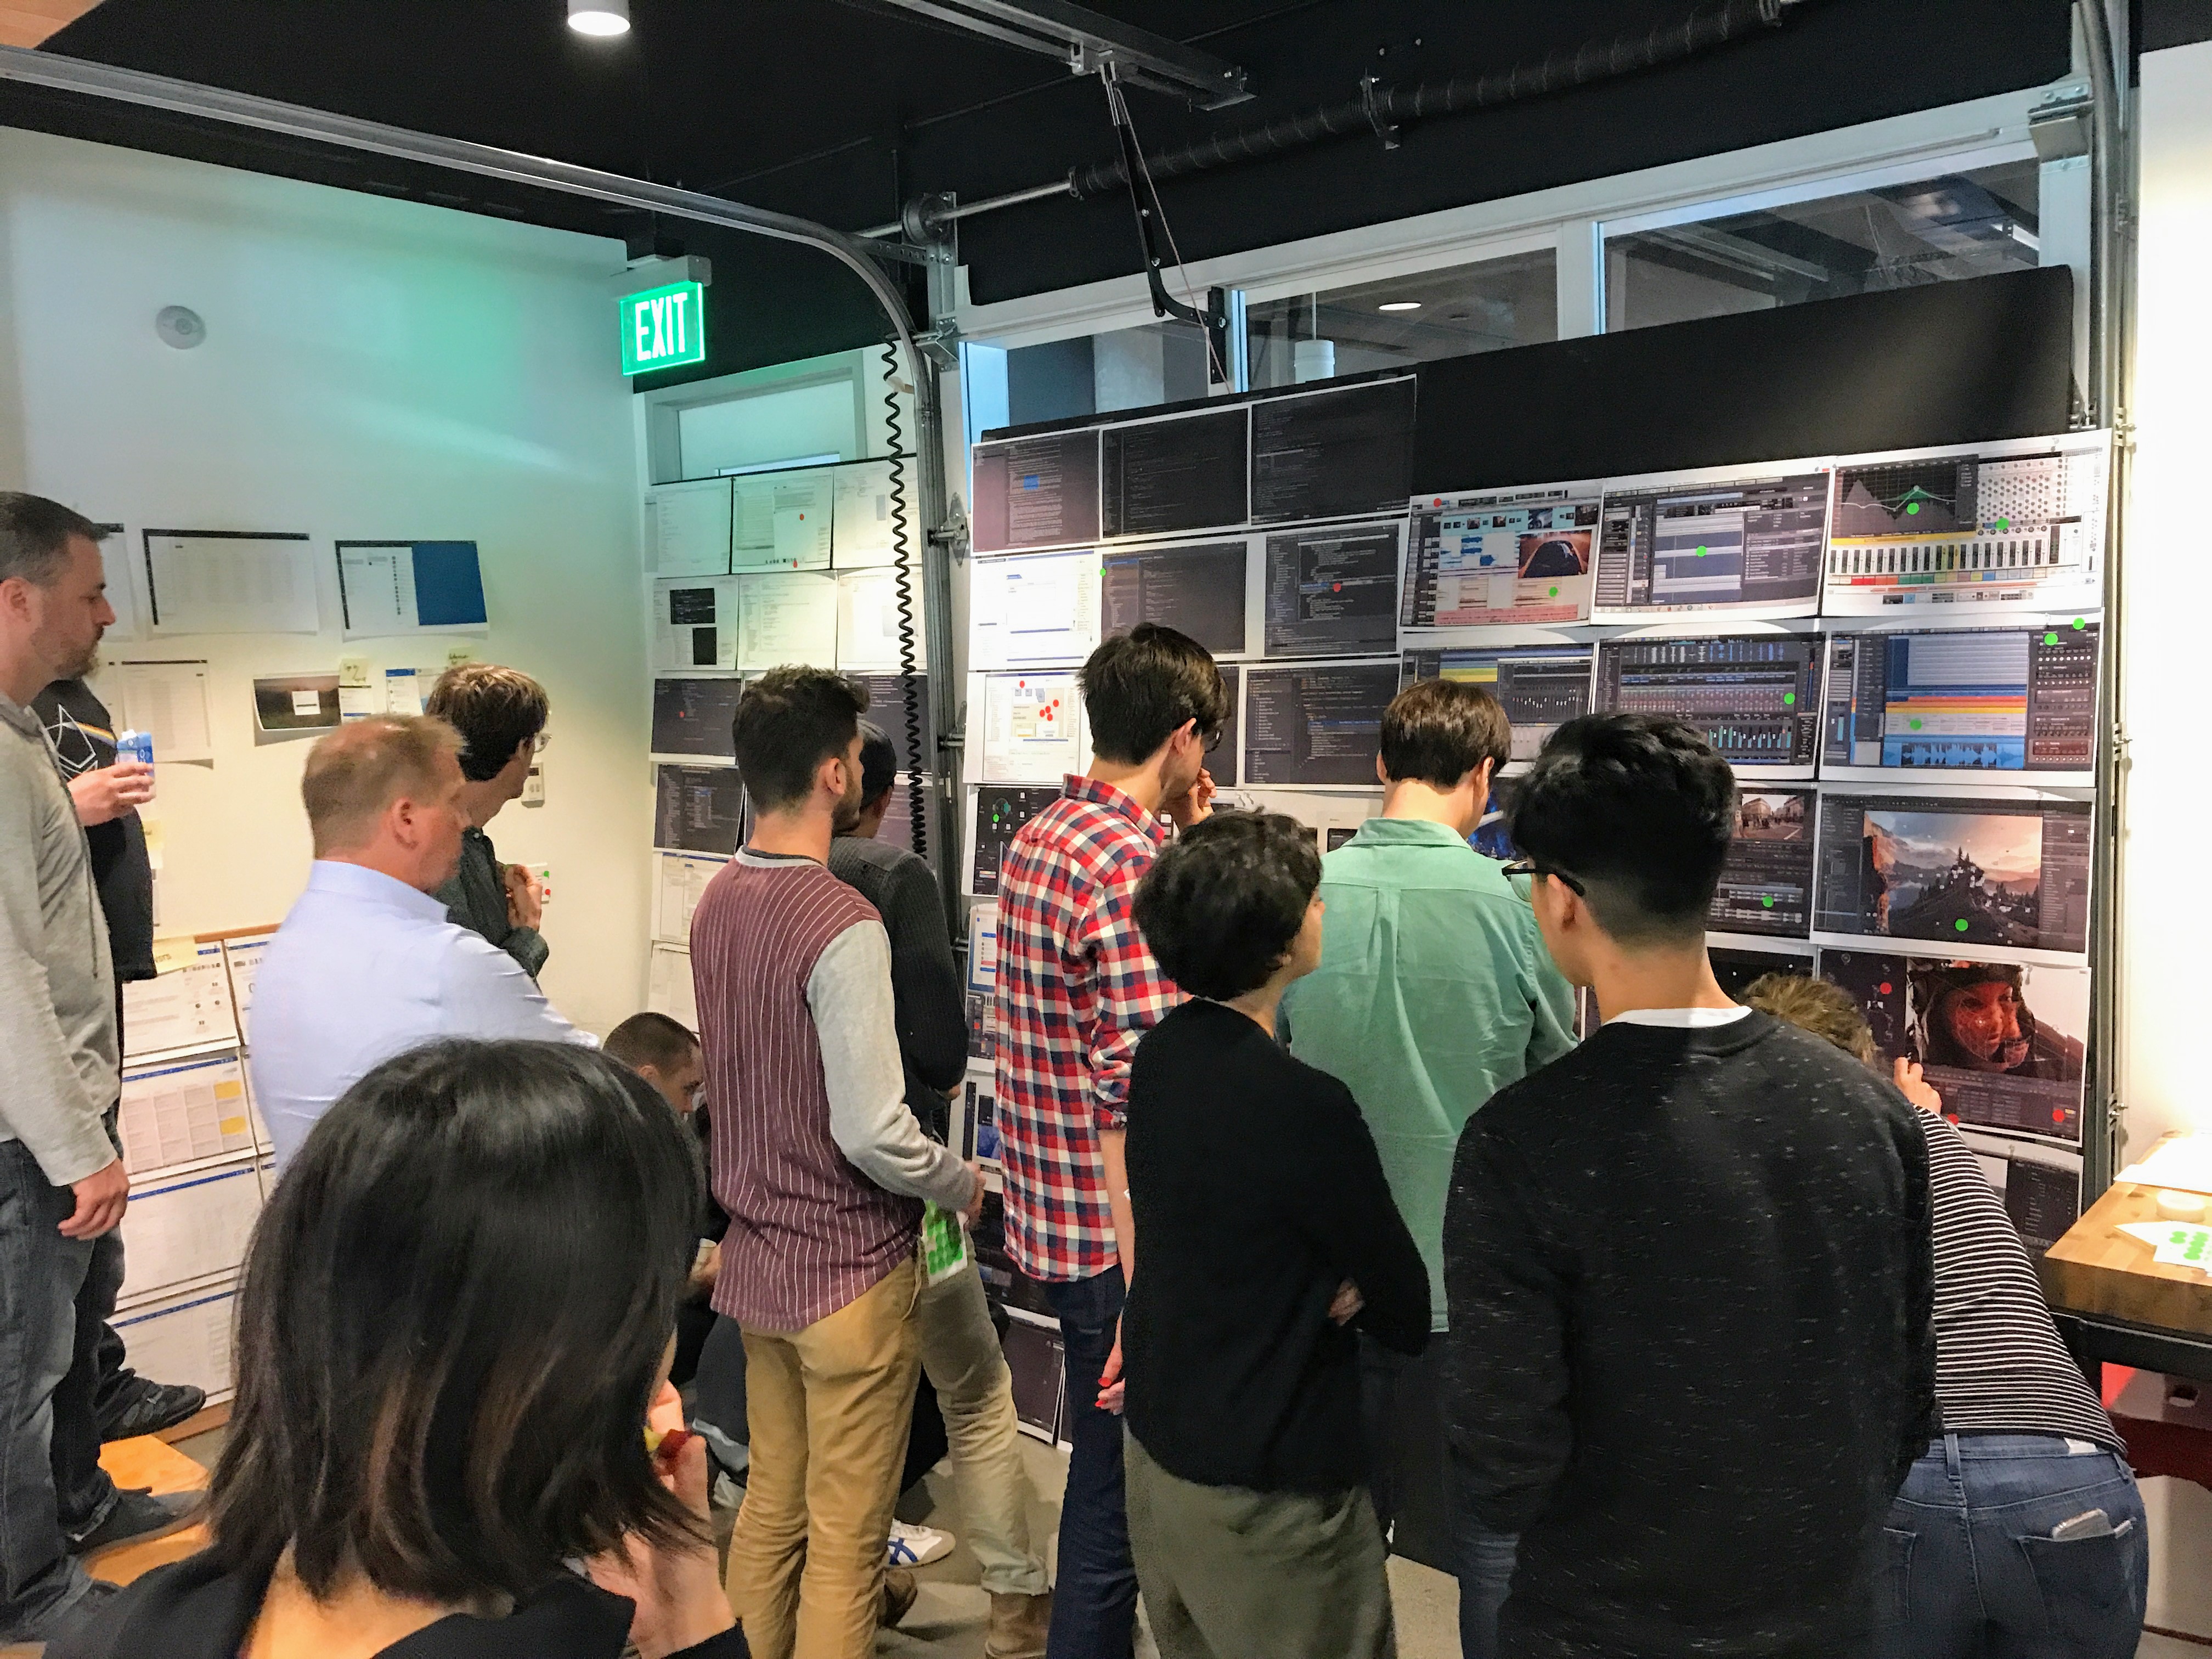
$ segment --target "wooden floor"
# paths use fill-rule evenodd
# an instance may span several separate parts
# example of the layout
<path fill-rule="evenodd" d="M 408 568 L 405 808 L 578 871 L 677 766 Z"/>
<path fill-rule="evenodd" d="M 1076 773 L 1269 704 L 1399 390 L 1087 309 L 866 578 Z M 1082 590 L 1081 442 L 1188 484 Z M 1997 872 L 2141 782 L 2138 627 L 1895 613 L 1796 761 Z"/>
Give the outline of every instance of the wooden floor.
<path fill-rule="evenodd" d="M 110 1443 L 102 1449 L 101 1463 L 115 1483 L 120 1487 L 150 1487 L 157 1495 L 204 1489 L 209 1483 L 208 1471 L 161 1437 L 150 1436 Z M 127 1545 L 103 1553 L 88 1565 L 95 1577 L 126 1584 L 149 1571 L 197 1553 L 207 1542 L 204 1528 L 195 1526 L 151 1542 Z M 0 1646 L 0 1659 L 34 1659 L 42 1650 L 38 1644 Z M 171 1432 L 179 1435 L 200 1431 L 187 1424 Z"/>

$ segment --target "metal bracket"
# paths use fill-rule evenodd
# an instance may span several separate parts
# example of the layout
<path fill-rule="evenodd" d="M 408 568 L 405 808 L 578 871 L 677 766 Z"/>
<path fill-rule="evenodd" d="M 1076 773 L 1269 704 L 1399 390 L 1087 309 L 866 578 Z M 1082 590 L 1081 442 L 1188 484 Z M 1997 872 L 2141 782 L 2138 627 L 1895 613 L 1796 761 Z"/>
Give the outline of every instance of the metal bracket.
<path fill-rule="evenodd" d="M 1100 76 L 1106 84 L 1109 109 L 1121 155 L 1127 191 L 1136 221 L 1145 265 L 1145 273 L 1155 315 L 1188 323 L 1206 331 L 1211 363 L 1229 364 L 1230 308 L 1223 289 L 1210 289 L 1208 306 L 1203 311 L 1173 298 L 1167 291 L 1162 274 L 1164 259 L 1158 243 L 1158 216 L 1148 196 L 1149 175 L 1145 172 L 1139 146 L 1115 83 L 1120 77 L 1117 66 L 1109 61 L 1100 67 Z"/>
<path fill-rule="evenodd" d="M 1363 73 L 1360 82 L 1362 106 L 1370 125 L 1387 151 L 1400 148 L 1401 141 L 1397 123 L 1388 121 L 1380 109 L 1376 96 L 1376 88 L 1381 84 L 1372 72 Z"/>
<path fill-rule="evenodd" d="M 1131 83 L 1188 100 L 1194 107 L 1210 110 L 1244 101 L 1252 96 L 1243 68 L 1170 38 L 1063 0 L 883 0 L 884 3 L 1063 62 L 1073 74 L 1089 76 L 1109 63 Z"/>

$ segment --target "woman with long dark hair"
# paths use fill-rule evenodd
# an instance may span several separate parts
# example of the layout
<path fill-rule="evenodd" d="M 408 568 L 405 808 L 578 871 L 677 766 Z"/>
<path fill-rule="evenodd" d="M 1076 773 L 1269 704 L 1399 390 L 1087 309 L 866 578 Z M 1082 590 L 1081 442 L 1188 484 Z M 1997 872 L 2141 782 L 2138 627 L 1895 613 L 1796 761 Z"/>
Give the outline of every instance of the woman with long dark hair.
<path fill-rule="evenodd" d="M 647 1410 L 667 1371 L 677 1312 L 684 1297 L 704 1180 L 684 1127 L 651 1088 L 603 1054 L 554 1043 L 443 1042 L 393 1059 L 367 1075 L 319 1122 L 281 1182 L 257 1229 L 240 1290 L 236 1410 L 210 1498 L 210 1548 L 143 1577 L 117 1598 L 90 1635 L 50 1649 L 51 1659 L 444 1659 L 445 1655 L 616 1659 L 633 1640 L 643 1659 L 733 1659 L 745 1651 L 719 1584 L 700 1443 L 656 1459 L 644 1436 Z"/>

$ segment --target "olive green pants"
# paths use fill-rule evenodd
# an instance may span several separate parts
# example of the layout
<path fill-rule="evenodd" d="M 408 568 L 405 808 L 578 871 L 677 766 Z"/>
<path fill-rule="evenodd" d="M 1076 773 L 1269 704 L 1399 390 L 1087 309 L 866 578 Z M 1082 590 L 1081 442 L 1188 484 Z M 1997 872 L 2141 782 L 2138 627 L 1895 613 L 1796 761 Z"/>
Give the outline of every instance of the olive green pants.
<path fill-rule="evenodd" d="M 1193 1484 L 1158 1467 L 1132 1434 L 1126 1438 L 1125 1475 L 1128 1530 L 1146 1616 L 1162 1659 L 1395 1659 L 1395 1644 L 1383 1538 L 1367 1490 L 1327 1495 L 1260 1492 Z"/>

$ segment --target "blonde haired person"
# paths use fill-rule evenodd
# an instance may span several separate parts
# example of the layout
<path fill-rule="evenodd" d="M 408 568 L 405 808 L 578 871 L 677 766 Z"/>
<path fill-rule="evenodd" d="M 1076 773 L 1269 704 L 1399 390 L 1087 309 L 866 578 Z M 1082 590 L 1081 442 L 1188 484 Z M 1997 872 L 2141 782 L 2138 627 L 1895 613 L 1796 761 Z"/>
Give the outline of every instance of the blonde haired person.
<path fill-rule="evenodd" d="M 1913 1103 L 1928 1143 L 1936 1255 L 1935 1306 L 1940 1431 L 1905 1479 L 1884 1531 L 1887 1558 L 1878 1652 L 1882 1659 L 2122 1659 L 2136 1651 L 2147 1595 L 2148 1551 L 2144 1509 L 2118 1435 L 2059 1340 L 2027 1255 L 1977 1160 L 1916 1063 L 1899 1056 L 1887 1069 Z M 1855 1000 L 1832 982 L 1771 973 L 1747 988 L 1746 1005 L 1804 1030 L 1881 1070 L 1872 1030 Z"/>
<path fill-rule="evenodd" d="M 314 1123 L 348 1088 L 383 1060 L 441 1036 L 532 1038 L 590 1043 L 550 1006 L 520 965 L 473 932 L 450 922 L 436 891 L 454 875 L 466 822 L 458 734 L 434 717 L 386 715 L 345 725 L 318 741 L 307 759 L 301 788 L 315 851 L 307 885 L 269 946 L 257 983 L 250 1057 L 254 1087 L 282 1164 L 294 1157 Z"/>

